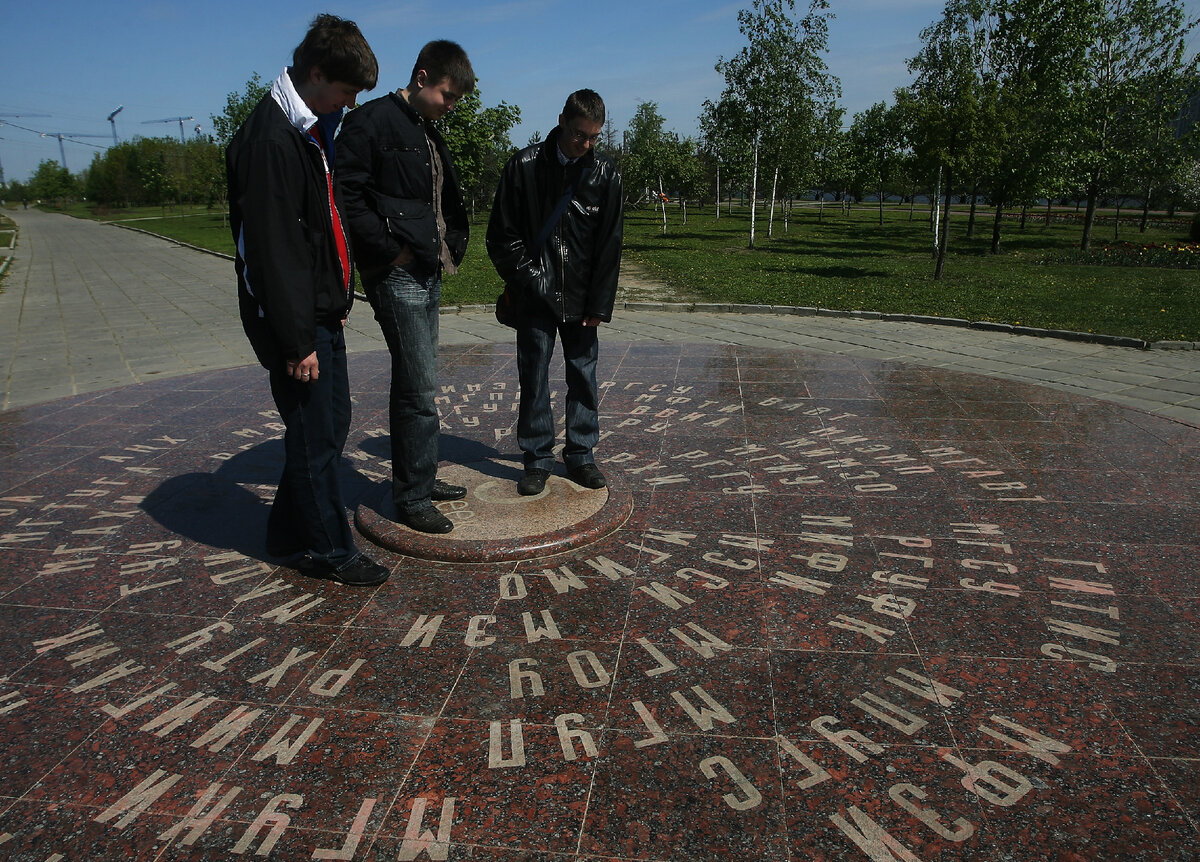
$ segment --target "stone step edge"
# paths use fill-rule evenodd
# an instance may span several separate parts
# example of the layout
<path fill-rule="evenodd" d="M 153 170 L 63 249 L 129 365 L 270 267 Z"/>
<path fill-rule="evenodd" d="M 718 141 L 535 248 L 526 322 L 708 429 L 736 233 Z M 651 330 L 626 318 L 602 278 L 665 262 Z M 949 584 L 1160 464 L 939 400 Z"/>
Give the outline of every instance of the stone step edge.
<path fill-rule="evenodd" d="M 808 307 L 738 304 L 704 303 L 625 302 L 616 304 L 615 308 L 630 311 L 646 311 L 692 313 L 726 313 L 813 316 L 895 322 L 904 322 L 965 328 L 1019 335 L 1049 338 L 1144 350 L 1149 349 L 1172 350 L 1200 350 L 1200 342 L 1184 341 L 1165 341 L 1149 342 L 1137 338 L 1034 327 L 924 315 L 892 313 L 858 310 L 843 310 Z M 442 313 L 493 311 L 490 305 L 448 305 L 441 308 Z"/>

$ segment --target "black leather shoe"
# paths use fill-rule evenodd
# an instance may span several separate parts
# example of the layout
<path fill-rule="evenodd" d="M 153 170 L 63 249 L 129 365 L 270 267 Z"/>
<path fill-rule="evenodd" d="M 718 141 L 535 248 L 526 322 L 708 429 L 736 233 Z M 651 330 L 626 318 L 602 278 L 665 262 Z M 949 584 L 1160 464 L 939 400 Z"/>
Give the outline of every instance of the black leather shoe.
<path fill-rule="evenodd" d="M 606 487 L 606 480 L 594 463 L 586 463 L 568 470 L 569 477 L 578 484 L 588 489 L 600 489 Z"/>
<path fill-rule="evenodd" d="M 364 554 L 360 554 L 349 565 L 342 569 L 338 570 L 322 567 L 310 566 L 301 568 L 306 574 L 327 579 L 349 586 L 374 586 L 382 583 L 389 579 L 391 573 L 389 569 L 373 560 Z"/>
<path fill-rule="evenodd" d="M 527 468 L 524 474 L 518 483 L 518 491 L 520 495 L 527 496 L 532 496 L 540 493 L 544 490 L 546 482 L 550 474 L 548 470 L 537 468 Z"/>
<path fill-rule="evenodd" d="M 441 534 L 450 532 L 453 528 L 453 522 L 431 504 L 414 512 L 399 511 L 398 515 L 399 521 L 414 530 L 422 533 Z"/>
<path fill-rule="evenodd" d="M 431 500 L 438 502 L 460 500 L 466 496 L 467 490 L 464 486 L 455 485 L 444 481 L 439 478 L 435 480 L 431 495 Z"/>

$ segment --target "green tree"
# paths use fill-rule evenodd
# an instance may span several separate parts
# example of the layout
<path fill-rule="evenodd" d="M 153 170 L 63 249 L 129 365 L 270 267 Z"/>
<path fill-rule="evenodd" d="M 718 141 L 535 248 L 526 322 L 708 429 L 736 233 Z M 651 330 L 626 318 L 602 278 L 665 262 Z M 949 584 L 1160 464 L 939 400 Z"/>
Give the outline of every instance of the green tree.
<path fill-rule="evenodd" d="M 212 207 L 224 202 L 225 186 L 223 151 L 211 138 L 194 138 L 182 143 L 172 137 L 136 138 L 118 144 L 95 156 L 87 174 L 86 186 L 88 198 L 96 203 L 114 206 L 155 204 L 164 206 L 175 203 L 205 203 Z"/>
<path fill-rule="evenodd" d="M 995 32 L 989 43 L 991 69 L 997 82 L 995 114 L 990 139 L 994 143 L 995 159 L 983 182 L 995 211 L 991 247 L 992 254 L 1000 251 L 1003 213 L 1009 204 L 1031 205 L 1040 196 L 1049 200 L 1065 191 L 1071 171 L 1070 134 L 1079 121 L 1072 103 L 1071 90 L 1082 75 L 1088 42 L 1087 5 L 1076 0 L 992 0 L 990 7 Z"/>
<path fill-rule="evenodd" d="M 903 144 L 896 115 L 890 111 L 885 103 L 880 102 L 855 115 L 849 134 L 855 172 L 856 186 L 875 189 L 878 199 L 878 212 L 879 224 L 883 224 L 885 188 L 899 169 Z"/>
<path fill-rule="evenodd" d="M 1138 163 L 1146 176 L 1163 173 L 1162 166 L 1154 167 L 1153 147 L 1166 141 L 1160 135 L 1179 115 L 1188 95 L 1185 88 L 1195 80 L 1197 55 L 1186 56 L 1186 38 L 1199 21 L 1186 17 L 1181 0 L 1088 0 L 1090 46 L 1087 53 L 1085 77 L 1078 91 L 1078 118 L 1072 147 L 1079 157 L 1080 181 L 1088 200 L 1080 249 L 1089 248 L 1098 203 L 1104 196 L 1115 191 L 1132 164 Z"/>
<path fill-rule="evenodd" d="M 454 110 L 441 121 L 440 127 L 453 158 L 462 188 L 471 201 L 472 211 L 477 200 L 490 205 L 503 167 L 513 150 L 510 134 L 511 130 L 520 120 L 520 109 L 502 102 L 493 107 L 483 108 L 479 91 L 475 90 L 459 100 Z"/>
<path fill-rule="evenodd" d="M 815 138 L 814 131 L 827 109 L 840 96 L 840 84 L 829 72 L 822 55 L 828 51 L 828 0 L 812 0 L 804 17 L 796 21 L 794 0 L 753 0 L 752 8 L 738 11 L 739 29 L 748 42 L 735 57 L 719 60 L 716 67 L 726 81 L 721 101 L 740 104 L 741 131 L 750 133 L 748 142 L 751 153 L 751 212 L 749 246 L 754 247 L 760 161 L 765 157 L 778 179 L 784 158 L 796 159 L 811 158 L 812 150 L 807 142 Z M 804 166 L 793 163 L 789 172 L 803 175 Z M 774 212 L 774 192 L 778 182 L 773 182 L 771 207 Z"/>
<path fill-rule="evenodd" d="M 263 82 L 256 71 L 247 81 L 242 92 L 233 91 L 228 94 L 225 108 L 221 115 L 210 115 L 212 126 L 218 143 L 222 149 L 227 146 L 236 131 L 248 117 L 258 103 L 270 90 L 271 86 L 270 82 Z"/>
<path fill-rule="evenodd" d="M 917 77 L 909 91 L 898 95 L 912 138 L 913 148 L 919 159 L 938 176 L 942 196 L 940 222 L 935 224 L 935 279 L 940 279 L 944 270 L 949 237 L 949 218 L 955 182 L 977 179 L 986 169 L 996 151 L 988 136 L 995 105 L 996 82 L 993 77 L 985 73 L 987 29 L 981 25 L 981 3 L 974 0 L 949 0 L 941 18 L 921 33 L 923 47 L 917 56 L 909 60 L 909 67 Z"/>
<path fill-rule="evenodd" d="M 637 195 L 636 201 L 647 199 L 656 201 L 662 213 L 663 233 L 667 233 L 666 191 L 679 190 L 682 182 L 693 183 L 692 172 L 696 169 L 693 144 L 679 137 L 677 133 L 664 129 L 665 120 L 659 112 L 656 102 L 642 102 L 637 105 L 625 137 L 625 152 L 623 158 L 623 178 L 628 192 Z"/>
<path fill-rule="evenodd" d="M 36 199 L 61 202 L 78 195 L 78 185 L 75 177 L 55 160 L 44 160 L 39 165 L 27 185 L 28 193 Z"/>
<path fill-rule="evenodd" d="M 720 218 L 723 189 L 750 181 L 748 167 L 751 162 L 749 120 L 742 103 L 727 95 L 716 102 L 705 100 L 699 122 L 703 145 L 712 162 L 716 205 L 716 217 Z"/>
<path fill-rule="evenodd" d="M 823 221 L 825 198 L 832 190 L 836 199 L 840 199 L 844 190 L 848 187 L 850 174 L 849 135 L 841 129 L 844 109 L 831 105 L 818 119 L 816 140 L 817 144 L 814 154 L 815 181 L 813 185 L 817 192 L 819 221 Z"/>

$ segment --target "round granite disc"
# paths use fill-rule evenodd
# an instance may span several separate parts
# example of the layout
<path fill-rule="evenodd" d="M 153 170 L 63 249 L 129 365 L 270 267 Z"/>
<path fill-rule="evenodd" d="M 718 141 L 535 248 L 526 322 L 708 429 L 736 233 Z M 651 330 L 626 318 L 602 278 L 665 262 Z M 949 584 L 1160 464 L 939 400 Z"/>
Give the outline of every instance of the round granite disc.
<path fill-rule="evenodd" d="M 439 535 L 420 533 L 398 522 L 387 483 L 376 498 L 358 505 L 355 519 L 360 533 L 379 546 L 415 558 L 449 562 L 491 562 L 544 556 L 588 545 L 616 531 L 627 521 L 632 509 L 631 495 L 621 487 L 588 490 L 564 477 L 551 474 L 542 493 L 524 497 L 516 491 L 521 471 L 508 462 L 491 459 L 471 463 L 443 465 L 439 470 L 439 477 L 450 483 L 464 486 L 469 490 L 463 500 L 437 503 L 437 507 L 456 524 L 452 532 Z"/>

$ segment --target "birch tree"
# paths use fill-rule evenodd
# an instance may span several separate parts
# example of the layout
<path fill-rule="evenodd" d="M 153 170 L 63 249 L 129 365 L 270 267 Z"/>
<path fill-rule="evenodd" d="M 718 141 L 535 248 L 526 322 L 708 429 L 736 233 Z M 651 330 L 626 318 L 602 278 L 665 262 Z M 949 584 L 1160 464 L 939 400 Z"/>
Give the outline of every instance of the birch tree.
<path fill-rule="evenodd" d="M 749 247 L 754 248 L 760 166 L 765 154 L 775 175 L 784 157 L 786 143 L 788 155 L 797 156 L 794 141 L 813 138 L 812 130 L 840 94 L 840 84 L 829 72 L 823 58 L 828 46 L 828 20 L 831 16 L 827 0 L 811 0 L 804 18 L 796 20 L 794 0 L 754 0 L 752 8 L 738 12 L 739 29 L 748 42 L 735 57 L 719 60 L 715 68 L 724 76 L 726 86 L 721 100 L 740 104 L 751 155 L 751 210 Z"/>

